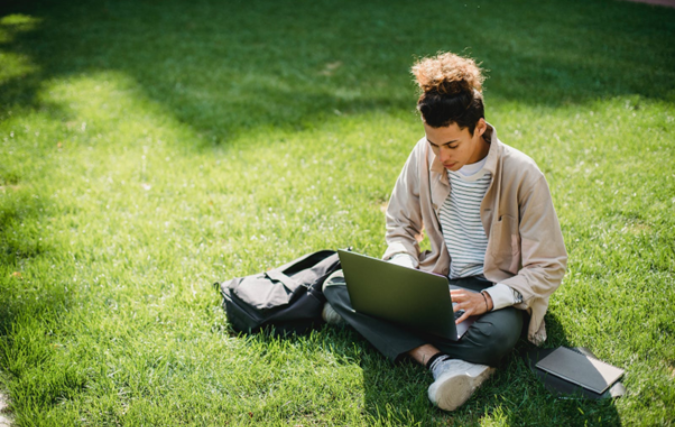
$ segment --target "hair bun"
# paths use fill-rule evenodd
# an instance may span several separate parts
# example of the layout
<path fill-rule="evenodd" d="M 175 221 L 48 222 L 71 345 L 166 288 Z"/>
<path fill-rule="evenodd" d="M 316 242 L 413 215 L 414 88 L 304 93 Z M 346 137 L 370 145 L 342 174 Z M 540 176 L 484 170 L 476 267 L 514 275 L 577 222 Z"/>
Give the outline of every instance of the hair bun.
<path fill-rule="evenodd" d="M 467 91 L 471 92 L 475 90 L 482 93 L 482 86 L 484 79 L 481 73 L 481 70 L 473 59 L 462 57 L 449 52 L 429 58 L 424 58 L 416 62 L 412 68 L 412 72 L 416 79 L 418 85 L 425 92 L 436 92 L 450 95 Z"/>

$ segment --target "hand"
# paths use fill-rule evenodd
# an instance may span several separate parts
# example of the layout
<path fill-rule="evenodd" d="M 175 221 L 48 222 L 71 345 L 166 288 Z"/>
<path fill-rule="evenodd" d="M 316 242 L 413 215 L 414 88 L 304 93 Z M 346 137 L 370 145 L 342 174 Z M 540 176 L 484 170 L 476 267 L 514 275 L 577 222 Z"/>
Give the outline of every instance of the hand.
<path fill-rule="evenodd" d="M 456 324 L 459 324 L 471 316 L 479 315 L 490 311 L 493 305 L 492 301 L 488 293 L 486 293 L 484 298 L 483 294 L 462 289 L 454 289 L 450 291 L 452 301 L 457 304 L 454 304 L 453 311 L 456 312 L 460 310 L 464 310 L 464 314 L 456 320 Z M 488 306 L 486 305 L 486 299 Z"/>

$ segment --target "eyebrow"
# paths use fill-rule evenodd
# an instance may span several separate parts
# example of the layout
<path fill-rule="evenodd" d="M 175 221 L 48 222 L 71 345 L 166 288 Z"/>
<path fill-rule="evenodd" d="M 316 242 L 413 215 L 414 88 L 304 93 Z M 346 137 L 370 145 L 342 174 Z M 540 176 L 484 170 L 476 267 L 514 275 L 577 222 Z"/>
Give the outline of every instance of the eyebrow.
<path fill-rule="evenodd" d="M 437 147 L 444 146 L 448 146 L 451 144 L 459 141 L 459 139 L 452 140 L 441 144 L 436 144 L 427 138 L 427 141 L 433 146 Z"/>

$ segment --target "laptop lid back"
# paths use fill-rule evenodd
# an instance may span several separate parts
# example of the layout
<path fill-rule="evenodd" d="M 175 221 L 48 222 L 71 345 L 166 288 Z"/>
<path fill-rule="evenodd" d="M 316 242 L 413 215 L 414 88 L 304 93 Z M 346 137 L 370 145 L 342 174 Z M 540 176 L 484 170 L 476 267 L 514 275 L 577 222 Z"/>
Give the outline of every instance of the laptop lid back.
<path fill-rule="evenodd" d="M 339 255 L 352 305 L 356 311 L 384 319 L 409 328 L 455 340 L 459 339 L 454 316 L 447 277 L 396 265 L 385 261 L 346 251 L 339 250 Z M 463 330 L 469 329 L 466 321 L 461 324 Z"/>

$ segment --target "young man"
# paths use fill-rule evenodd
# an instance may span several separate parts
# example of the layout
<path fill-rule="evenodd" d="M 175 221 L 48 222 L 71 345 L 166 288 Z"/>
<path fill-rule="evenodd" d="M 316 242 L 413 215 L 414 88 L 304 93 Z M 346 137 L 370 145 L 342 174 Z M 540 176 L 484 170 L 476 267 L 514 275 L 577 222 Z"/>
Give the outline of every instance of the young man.
<path fill-rule="evenodd" d="M 544 320 L 549 298 L 561 282 L 565 271 L 567 258 L 562 235 L 545 178 L 532 159 L 501 142 L 494 128 L 485 121 L 480 70 L 473 60 L 448 53 L 419 61 L 412 69 L 422 93 L 417 105 L 424 123 L 425 136 L 415 145 L 394 187 L 386 214 L 388 247 L 383 258 L 395 263 L 448 276 L 453 284 L 476 291 L 450 291 L 457 310 L 465 310 L 458 323 L 473 315 L 482 315 L 458 342 L 410 332 L 382 320 L 354 312 L 351 307 L 341 271 L 334 274 L 326 281 L 324 292 L 329 302 L 324 309 L 324 318 L 331 323 L 346 321 L 392 361 L 407 355 L 429 368 L 435 380 L 428 390 L 430 400 L 440 408 L 451 411 L 462 405 L 493 371 L 495 364 L 513 348 L 521 333 L 523 322 L 527 320 L 527 338 L 538 345 L 546 339 Z M 419 246 L 425 231 L 432 249 L 421 253 Z"/>

